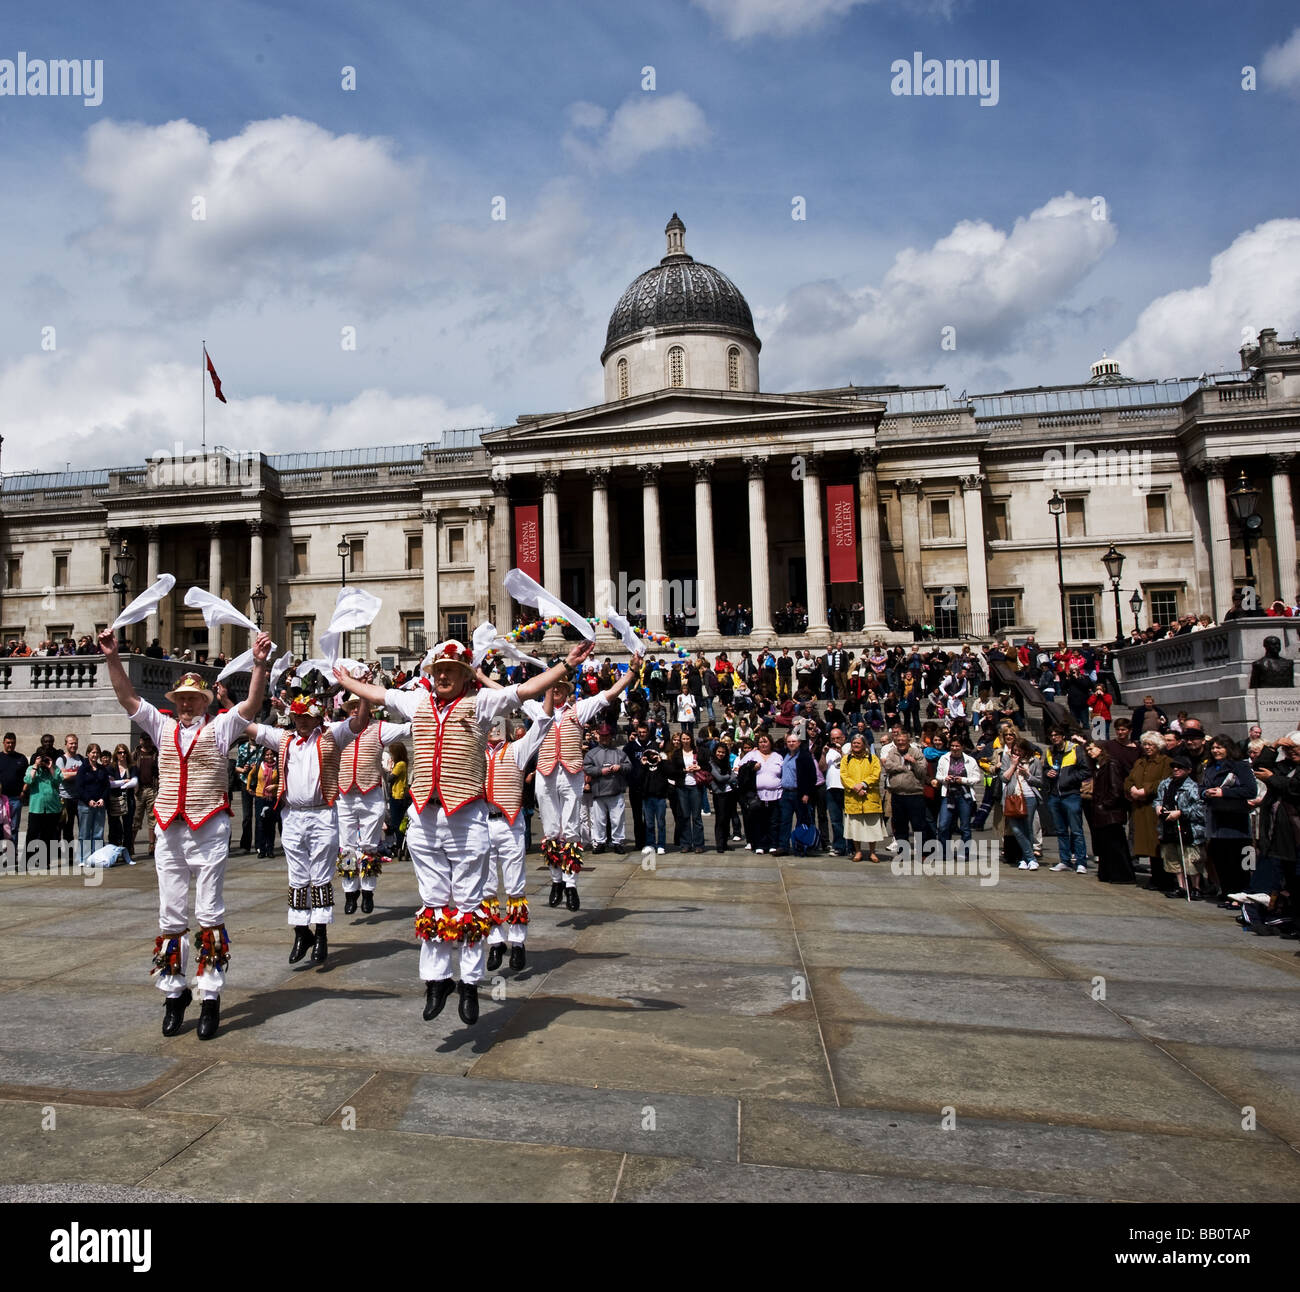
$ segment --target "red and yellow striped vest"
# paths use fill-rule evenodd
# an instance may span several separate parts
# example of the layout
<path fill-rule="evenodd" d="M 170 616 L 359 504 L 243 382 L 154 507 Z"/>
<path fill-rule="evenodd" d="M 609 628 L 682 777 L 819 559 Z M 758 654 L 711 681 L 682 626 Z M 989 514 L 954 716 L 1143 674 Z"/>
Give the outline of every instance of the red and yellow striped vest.
<path fill-rule="evenodd" d="M 514 751 L 516 742 L 506 742 L 494 752 L 488 751 L 487 758 L 485 796 L 487 802 L 501 812 L 510 825 L 514 825 L 522 807 L 523 785 L 523 774 L 517 763 Z"/>
<path fill-rule="evenodd" d="M 217 748 L 211 723 L 207 718 L 186 754 L 181 752 L 180 725 L 175 718 L 166 717 L 164 723 L 158 754 L 159 782 L 153 809 L 156 821 L 164 830 L 179 816 L 192 828 L 196 828 L 221 811 L 229 811 L 228 792 L 228 758 Z"/>
<path fill-rule="evenodd" d="M 453 701 L 439 713 L 434 707 L 428 690 L 420 687 L 416 712 L 412 720 L 413 754 L 409 790 L 416 812 L 422 812 L 435 793 L 448 815 L 482 797 L 486 771 L 486 737 L 477 719 L 476 694 L 464 695 Z"/>
<path fill-rule="evenodd" d="M 329 731 L 322 728 L 315 745 L 318 762 L 320 792 L 325 804 L 332 807 L 338 794 L 339 768 L 341 751 Z M 290 753 L 298 738 L 295 731 L 287 731 L 282 740 L 280 754 L 280 780 L 277 807 L 283 805 L 287 790 Z"/>
<path fill-rule="evenodd" d="M 351 753 L 344 752 L 341 759 L 340 792 L 345 793 L 355 791 L 366 795 L 380 785 L 382 778 L 381 754 L 382 750 L 380 722 L 372 722 L 351 743 Z"/>
<path fill-rule="evenodd" d="M 556 716 L 552 729 L 544 738 L 538 761 L 538 772 L 545 776 L 552 774 L 558 764 L 571 774 L 581 771 L 583 763 L 582 724 L 578 721 L 576 707 L 570 706 Z"/>

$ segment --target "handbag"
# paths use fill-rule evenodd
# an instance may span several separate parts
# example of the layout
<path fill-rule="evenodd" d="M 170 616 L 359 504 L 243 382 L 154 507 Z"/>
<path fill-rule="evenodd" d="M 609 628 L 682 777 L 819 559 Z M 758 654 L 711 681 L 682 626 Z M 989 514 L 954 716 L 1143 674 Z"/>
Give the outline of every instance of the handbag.
<path fill-rule="evenodd" d="M 1007 818 L 1024 818 L 1028 815 L 1024 795 L 1017 793 L 1007 793 L 1004 798 L 1003 807 L 1003 815 Z"/>
<path fill-rule="evenodd" d="M 792 830 L 790 836 L 791 842 L 800 848 L 811 851 L 821 847 L 821 835 L 814 823 L 797 825 Z"/>

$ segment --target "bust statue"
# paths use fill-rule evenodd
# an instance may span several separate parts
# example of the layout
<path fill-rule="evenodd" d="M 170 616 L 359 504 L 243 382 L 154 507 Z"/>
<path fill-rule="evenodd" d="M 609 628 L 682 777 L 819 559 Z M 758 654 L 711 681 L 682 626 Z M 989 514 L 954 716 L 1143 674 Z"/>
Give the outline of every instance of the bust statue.
<path fill-rule="evenodd" d="M 1249 688 L 1288 688 L 1294 686 L 1294 662 L 1280 658 L 1281 640 L 1276 636 L 1269 636 L 1264 639 L 1263 643 L 1265 654 L 1252 664 L 1249 682 Z"/>

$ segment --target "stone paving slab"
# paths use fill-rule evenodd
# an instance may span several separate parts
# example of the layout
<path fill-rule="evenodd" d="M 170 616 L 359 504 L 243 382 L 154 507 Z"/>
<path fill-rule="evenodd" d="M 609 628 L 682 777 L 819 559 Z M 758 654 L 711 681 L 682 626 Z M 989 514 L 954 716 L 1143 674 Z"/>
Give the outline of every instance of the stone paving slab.
<path fill-rule="evenodd" d="M 511 1081 L 464 1080 L 459 1078 L 421 1077 L 415 1081 L 405 1113 L 396 1124 L 398 1130 L 470 1138 L 546 1144 L 734 1163 L 738 1156 L 739 1108 L 735 1099 Z"/>
<path fill-rule="evenodd" d="M 638 928 L 665 925 L 711 930 L 718 928 L 736 928 L 787 929 L 789 925 L 789 910 L 784 902 L 751 903 L 742 905 L 691 899 L 674 900 L 654 897 L 632 898 L 622 896 L 603 909 L 590 927 L 603 928 L 615 925 Z"/>
<path fill-rule="evenodd" d="M 1236 949 L 1241 946 L 1243 936 L 1237 926 L 1225 921 L 1207 922 L 1140 914 L 1101 915 L 1046 913 L 1012 913 L 1003 911 L 997 915 L 998 925 L 1028 940 L 1131 944 L 1147 947 L 1158 946 L 1221 947 Z"/>
<path fill-rule="evenodd" d="M 357 1093 L 373 1075 L 362 1069 L 325 1068 L 306 1065 L 285 1066 L 221 1061 L 165 1094 L 149 1106 L 152 1111 L 202 1112 L 209 1115 L 267 1118 L 278 1122 L 321 1123 Z"/>
<path fill-rule="evenodd" d="M 133 1091 L 157 1081 L 175 1067 L 174 1062 L 165 1058 L 134 1054 L 112 1054 L 100 1052 L 15 1049 L 6 1047 L 0 1054 L 0 1087 L 38 1087 L 64 1096 L 72 1091 L 115 1092 Z"/>
<path fill-rule="evenodd" d="M 933 937 L 916 934 L 877 934 L 867 937 L 844 933 L 802 933 L 799 940 L 804 959 L 810 968 L 848 967 L 922 973 L 939 971 L 1035 977 L 1059 976 L 1025 948 L 995 938 Z"/>
<path fill-rule="evenodd" d="M 1261 1180 L 1271 1180 L 1270 1200 L 1300 1200 L 1300 1158 L 1276 1139 L 1238 1134 L 1213 1139 L 1173 1134 L 1161 1135 L 959 1117 L 955 1129 L 943 1130 L 938 1116 L 869 1109 L 831 1108 L 747 1099 L 742 1102 L 741 1160 L 750 1163 L 912 1177 L 1123 1200 L 1159 1202 L 1251 1202 L 1260 1200 Z"/>
<path fill-rule="evenodd" d="M 594 927 L 587 932 L 582 946 L 595 951 L 645 957 L 677 959 L 687 956 L 694 960 L 709 960 L 724 964 L 777 964 L 797 969 L 801 961 L 792 929 L 765 929 L 701 926 L 697 928 L 679 924 L 631 926 L 623 923 Z"/>
<path fill-rule="evenodd" d="M 1035 950 L 1069 977 L 1103 976 L 1108 980 L 1133 980 L 1145 982 L 1189 982 L 1251 990 L 1258 988 L 1300 989 L 1300 961 L 1258 950 L 1251 939 L 1234 950 L 1216 948 L 1088 944 L 1047 941 L 1038 943 Z"/>
<path fill-rule="evenodd" d="M 1294 1050 L 1261 1050 L 1232 1047 L 1170 1043 L 1166 1047 L 1171 1054 L 1204 1080 L 1213 1084 L 1233 1106 L 1232 1111 L 1239 1123 L 1246 1107 L 1254 1108 L 1257 1124 L 1273 1131 L 1293 1145 L 1300 1146 L 1300 1065 L 1296 1062 Z"/>
<path fill-rule="evenodd" d="M 787 890 L 788 903 L 796 910 L 804 906 L 847 907 L 883 907 L 891 909 L 943 913 L 973 909 L 960 895 L 942 891 L 936 887 L 928 889 L 917 886 L 899 889 L 870 883 L 850 884 L 820 885 L 816 884 L 794 885 Z"/>
<path fill-rule="evenodd" d="M 1158 1041 L 1182 1042 L 1202 1046 L 1222 1046 L 1282 1050 L 1294 1057 L 1295 1038 L 1300 1037 L 1300 996 L 1293 992 L 1260 989 L 1243 991 L 1189 984 L 1159 984 L 1116 982 L 1108 984 L 1106 1002 L 1110 1009 L 1125 1019 L 1138 1033 Z"/>
<path fill-rule="evenodd" d="M 1000 935 L 998 929 L 975 912 L 954 908 L 943 911 L 908 909 L 891 906 L 857 906 L 841 907 L 834 904 L 811 904 L 793 908 L 793 922 L 799 933 L 896 934 L 917 934 L 940 937 L 994 938 Z"/>

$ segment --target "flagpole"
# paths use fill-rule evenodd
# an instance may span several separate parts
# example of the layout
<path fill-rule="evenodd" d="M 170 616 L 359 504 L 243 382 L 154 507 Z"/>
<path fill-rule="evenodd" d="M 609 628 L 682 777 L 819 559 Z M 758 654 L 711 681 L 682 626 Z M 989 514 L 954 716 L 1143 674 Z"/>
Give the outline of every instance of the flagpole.
<path fill-rule="evenodd" d="M 201 391 L 202 413 L 202 451 L 206 459 L 206 343 L 205 338 L 202 342 L 203 358 L 201 365 Z"/>

